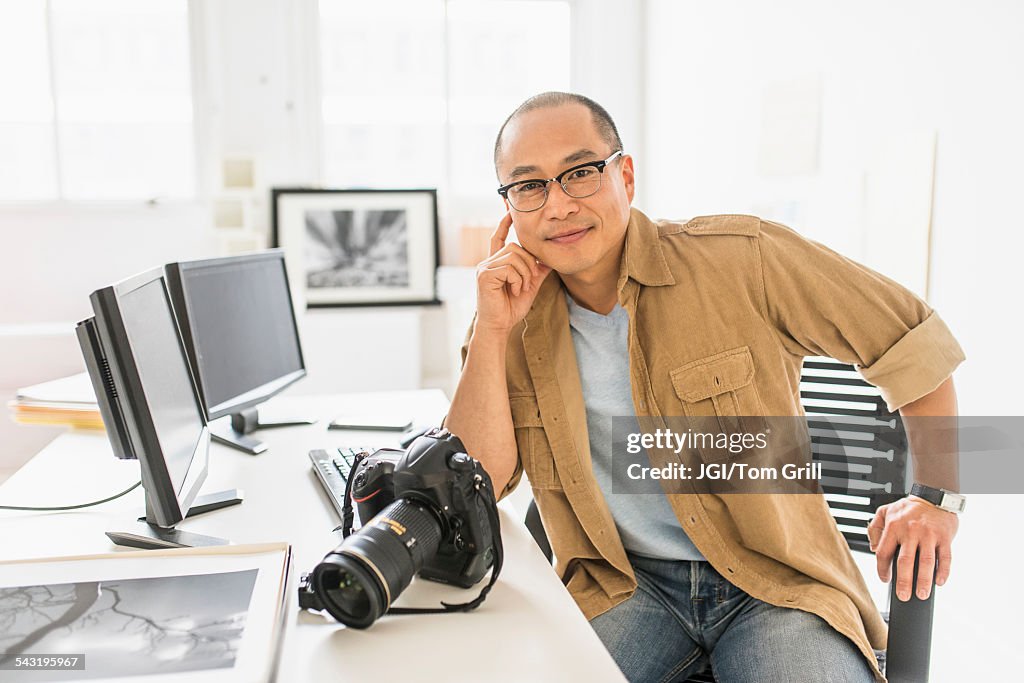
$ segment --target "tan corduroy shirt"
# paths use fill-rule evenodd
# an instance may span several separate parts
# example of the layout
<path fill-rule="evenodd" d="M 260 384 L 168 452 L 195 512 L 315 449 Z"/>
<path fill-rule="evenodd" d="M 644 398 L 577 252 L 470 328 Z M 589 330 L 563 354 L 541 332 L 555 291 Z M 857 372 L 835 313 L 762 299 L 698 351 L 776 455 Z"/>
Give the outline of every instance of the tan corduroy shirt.
<path fill-rule="evenodd" d="M 931 392 L 950 375 L 965 356 L 943 321 L 921 300 L 896 283 L 776 223 L 744 215 L 703 216 L 686 222 L 654 222 L 634 208 L 628 226 L 618 285 L 619 301 L 629 314 L 629 363 L 634 407 L 638 416 L 712 415 L 724 409 L 739 415 L 800 415 L 799 380 L 804 356 L 826 356 L 857 365 L 865 379 L 880 388 L 891 410 Z M 504 496 L 527 474 L 556 558 L 556 569 L 588 620 L 630 597 L 638 585 L 606 503 L 592 471 L 584 402 L 561 279 L 554 273 L 545 280 L 529 313 L 512 331 L 507 356 L 507 381 L 520 461 Z M 713 567 L 743 591 L 770 604 L 814 612 L 857 645 L 881 681 L 872 649 L 886 647 L 886 627 L 822 495 L 721 495 L 697 493 L 667 496 L 680 524 Z"/>

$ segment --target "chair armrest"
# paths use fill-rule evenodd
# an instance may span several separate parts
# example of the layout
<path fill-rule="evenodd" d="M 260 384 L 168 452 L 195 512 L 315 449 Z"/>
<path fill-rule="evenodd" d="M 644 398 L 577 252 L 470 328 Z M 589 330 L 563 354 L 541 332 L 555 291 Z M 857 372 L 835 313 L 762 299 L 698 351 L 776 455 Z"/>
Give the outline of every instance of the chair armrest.
<path fill-rule="evenodd" d="M 935 591 L 934 577 L 929 599 L 922 600 L 917 597 L 916 590 L 912 590 L 911 598 L 906 602 L 900 601 L 896 595 L 897 568 L 896 563 L 899 553 L 899 546 L 894 554 L 890 586 L 889 631 L 886 655 L 886 677 L 890 683 L 920 683 L 928 681 L 929 673 Z M 919 556 L 915 556 L 912 585 L 915 589 L 919 566 Z"/>
<path fill-rule="evenodd" d="M 525 518 L 525 525 L 532 535 L 535 541 L 549 562 L 553 560 L 553 555 L 551 547 L 542 523 L 538 508 L 535 500 L 531 499 Z"/>

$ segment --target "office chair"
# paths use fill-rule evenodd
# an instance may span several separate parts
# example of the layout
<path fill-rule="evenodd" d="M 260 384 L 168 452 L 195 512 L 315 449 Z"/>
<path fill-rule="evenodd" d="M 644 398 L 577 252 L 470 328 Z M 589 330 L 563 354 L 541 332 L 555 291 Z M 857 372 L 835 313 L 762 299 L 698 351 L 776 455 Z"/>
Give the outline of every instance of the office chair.
<path fill-rule="evenodd" d="M 908 443 L 902 419 L 887 408 L 877 389 L 860 378 L 853 366 L 826 358 L 809 358 L 804 361 L 800 389 L 800 398 L 808 421 L 813 459 L 822 463 L 822 489 L 836 524 L 852 551 L 871 553 L 865 528 L 878 507 L 905 497 Z M 928 681 L 935 588 L 927 600 L 920 600 L 913 591 L 908 603 L 895 597 L 896 569 L 894 560 L 889 593 L 889 611 L 881 613 L 889 625 L 888 650 L 875 652 L 880 667 L 891 683 L 919 683 Z M 524 522 L 548 560 L 552 561 L 552 552 L 535 501 L 531 501 Z M 687 683 L 712 683 L 716 680 L 709 669 L 687 679 Z M 918 562 L 915 557 L 913 586 L 916 582 Z"/>

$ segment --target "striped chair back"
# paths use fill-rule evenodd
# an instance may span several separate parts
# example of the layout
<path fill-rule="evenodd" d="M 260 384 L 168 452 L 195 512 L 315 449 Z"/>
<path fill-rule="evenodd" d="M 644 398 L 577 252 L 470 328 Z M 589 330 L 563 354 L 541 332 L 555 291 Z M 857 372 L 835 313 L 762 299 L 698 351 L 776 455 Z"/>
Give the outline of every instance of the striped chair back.
<path fill-rule="evenodd" d="M 815 357 L 805 359 L 800 384 L 800 399 L 808 420 L 813 460 L 822 463 L 822 488 L 833 516 L 852 550 L 870 552 L 865 527 L 879 506 L 896 501 L 905 495 L 908 447 L 907 436 L 900 416 L 888 410 L 878 389 L 861 379 L 852 365 L 826 358 Z"/>

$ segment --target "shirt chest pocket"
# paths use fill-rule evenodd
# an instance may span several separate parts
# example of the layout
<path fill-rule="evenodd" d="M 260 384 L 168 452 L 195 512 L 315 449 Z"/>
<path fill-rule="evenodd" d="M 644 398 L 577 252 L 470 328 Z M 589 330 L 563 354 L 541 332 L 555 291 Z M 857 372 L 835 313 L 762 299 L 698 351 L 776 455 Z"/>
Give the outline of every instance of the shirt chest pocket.
<path fill-rule="evenodd" d="M 763 408 L 754 383 L 754 366 L 749 347 L 743 346 L 693 361 L 671 371 L 670 375 L 674 389 L 682 404 L 684 415 L 694 417 L 739 418 L 735 420 L 721 420 L 723 428 L 745 423 L 755 422 L 759 425 L 763 424 Z M 757 416 L 757 420 L 743 419 Z"/>
<path fill-rule="evenodd" d="M 525 472 L 533 488 L 540 489 L 562 489 L 555 465 L 551 448 L 544 430 L 535 394 L 510 396 L 510 404 L 518 453 Z"/>

